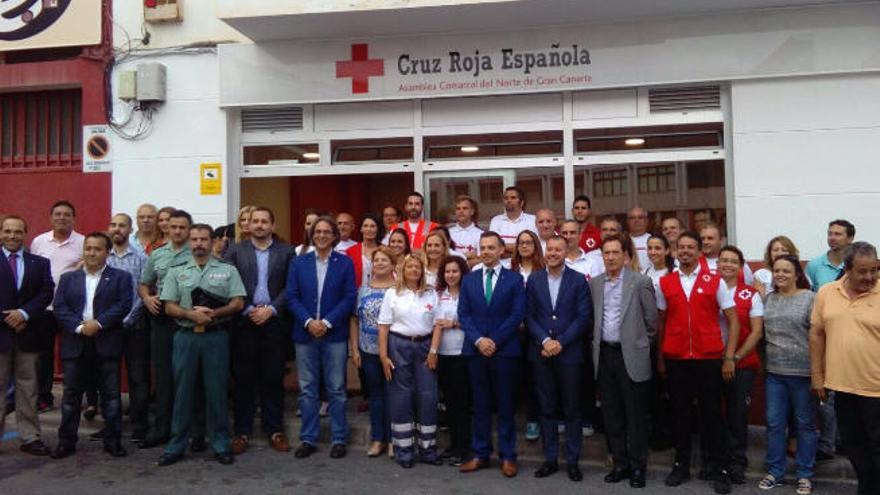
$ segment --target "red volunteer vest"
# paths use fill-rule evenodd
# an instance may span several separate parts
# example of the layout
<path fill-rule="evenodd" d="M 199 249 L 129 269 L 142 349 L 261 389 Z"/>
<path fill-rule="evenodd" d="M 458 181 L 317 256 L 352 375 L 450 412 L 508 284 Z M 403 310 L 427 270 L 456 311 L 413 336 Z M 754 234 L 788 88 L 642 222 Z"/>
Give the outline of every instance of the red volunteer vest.
<path fill-rule="evenodd" d="M 662 351 L 664 358 L 669 359 L 721 359 L 724 349 L 718 318 L 720 309 L 715 296 L 722 279 L 716 275 L 701 269 L 694 286 L 689 301 L 684 291 L 677 271 L 671 272 L 660 279 L 659 284 L 667 303 L 666 317 Z"/>
<path fill-rule="evenodd" d="M 752 297 L 758 292 L 754 287 L 747 285 L 742 282 L 738 282 L 734 296 L 737 314 L 740 325 L 740 332 L 737 344 L 737 348 L 741 347 L 751 332 L 750 319 L 749 314 L 752 307 Z M 757 349 L 753 349 L 748 355 L 742 357 L 736 366 L 737 368 L 752 369 L 756 369 L 760 366 L 760 362 Z"/>
<path fill-rule="evenodd" d="M 426 239 L 428 233 L 437 228 L 439 226 L 434 222 L 426 222 L 422 218 L 417 225 L 414 231 L 410 231 L 410 226 L 409 221 L 404 221 L 398 224 L 392 225 L 392 231 L 398 228 L 401 228 L 407 232 L 409 239 L 411 250 L 421 249 Z"/>
<path fill-rule="evenodd" d="M 586 253 L 601 248 L 601 231 L 595 226 L 589 223 L 587 223 L 584 227 L 580 237 L 579 244 L 580 248 Z"/>

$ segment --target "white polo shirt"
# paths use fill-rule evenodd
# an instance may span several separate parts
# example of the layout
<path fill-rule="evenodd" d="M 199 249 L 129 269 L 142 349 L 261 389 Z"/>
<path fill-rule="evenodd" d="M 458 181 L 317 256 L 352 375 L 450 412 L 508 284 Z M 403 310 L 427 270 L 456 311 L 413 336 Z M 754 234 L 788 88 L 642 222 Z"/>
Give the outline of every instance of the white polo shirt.
<path fill-rule="evenodd" d="M 436 292 L 429 288 L 420 295 L 409 289 L 402 290 L 398 295 L 397 289 L 393 288 L 385 292 L 377 323 L 390 325 L 391 332 L 406 336 L 417 337 L 430 334 L 433 330 L 433 324 L 438 301 Z"/>
<path fill-rule="evenodd" d="M 515 243 L 517 237 L 523 230 L 530 230 L 537 235 L 536 216 L 523 211 L 518 218 L 512 220 L 504 213 L 495 216 L 491 219 L 489 230 L 498 233 L 506 244 L 511 244 Z"/>
<path fill-rule="evenodd" d="M 641 270 L 643 270 L 652 265 L 647 253 L 647 243 L 652 234 L 648 233 L 645 233 L 639 236 L 630 236 L 639 261 L 639 266 Z"/>
<path fill-rule="evenodd" d="M 455 251 L 465 256 L 469 253 L 478 253 L 480 236 L 484 232 L 475 223 L 471 223 L 468 227 L 462 227 L 457 222 L 448 227 L 451 238 L 455 245 Z"/>
<path fill-rule="evenodd" d="M 567 257 L 565 259 L 566 266 L 585 275 L 586 279 L 590 280 L 595 277 L 604 273 L 604 264 L 600 256 L 597 263 L 595 256 L 589 256 L 589 253 L 585 253 L 579 248 L 580 252 L 580 256 L 573 260 Z"/>

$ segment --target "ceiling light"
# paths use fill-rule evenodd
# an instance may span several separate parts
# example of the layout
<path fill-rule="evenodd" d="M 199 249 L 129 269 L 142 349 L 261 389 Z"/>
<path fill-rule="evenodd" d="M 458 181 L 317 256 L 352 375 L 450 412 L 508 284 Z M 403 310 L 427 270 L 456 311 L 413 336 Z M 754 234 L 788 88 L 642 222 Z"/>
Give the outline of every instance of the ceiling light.
<path fill-rule="evenodd" d="M 459 149 L 463 152 L 468 153 L 473 153 L 479 151 L 479 146 L 469 145 L 467 146 L 463 146 Z"/>
<path fill-rule="evenodd" d="M 306 152 L 301 155 L 305 159 L 318 159 L 320 158 L 320 154 L 316 152 Z"/>
<path fill-rule="evenodd" d="M 628 146 L 640 146 L 644 144 L 645 143 L 645 139 L 641 138 L 629 138 L 625 140 L 625 144 Z"/>

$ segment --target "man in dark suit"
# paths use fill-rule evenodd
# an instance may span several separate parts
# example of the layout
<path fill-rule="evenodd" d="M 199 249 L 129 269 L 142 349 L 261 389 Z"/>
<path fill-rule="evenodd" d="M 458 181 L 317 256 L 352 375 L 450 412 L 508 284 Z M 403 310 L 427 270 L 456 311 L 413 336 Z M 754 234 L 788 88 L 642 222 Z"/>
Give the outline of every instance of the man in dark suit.
<path fill-rule="evenodd" d="M 498 441 L 502 472 L 507 478 L 517 475 L 516 454 L 516 432 L 514 418 L 519 359 L 522 347 L 516 333 L 525 315 L 526 298 L 522 275 L 501 267 L 499 260 L 505 248 L 503 240 L 497 233 L 489 231 L 482 234 L 480 240 L 480 256 L 483 268 L 470 273 L 463 279 L 458 308 L 459 320 L 466 337 L 461 354 L 467 356 L 473 396 L 473 458 L 460 466 L 460 472 L 466 473 L 488 467 L 491 453 L 491 420 L 493 401 L 497 412 Z"/>
<path fill-rule="evenodd" d="M 0 225 L 0 242 L 2 246 L 2 260 L 0 264 L 0 348 L 0 441 L 2 441 L 6 413 L 6 391 L 13 374 L 15 383 L 16 418 L 22 443 L 20 450 L 33 455 L 44 456 L 49 454 L 49 450 L 40 439 L 41 431 L 36 407 L 38 386 L 36 376 L 39 354 L 54 336 L 54 331 L 45 327 L 44 320 L 45 310 L 52 300 L 54 285 L 48 259 L 25 252 L 23 243 L 27 230 L 26 222 L 19 216 L 6 216 Z"/>
<path fill-rule="evenodd" d="M 615 483 L 629 477 L 631 487 L 638 488 L 645 487 L 645 471 L 648 448 L 648 410 L 650 401 L 652 368 L 650 345 L 656 334 L 657 318 L 656 300 L 651 278 L 631 271 L 625 267 L 633 252 L 629 239 L 610 236 L 603 239 L 601 249 L 606 272 L 590 281 L 595 316 L 593 342 L 593 355 L 602 405 L 607 440 L 614 462 L 612 470 L 603 480 L 609 483 Z"/>
<path fill-rule="evenodd" d="M 52 454 L 52 458 L 61 459 L 75 453 L 78 436 L 82 397 L 87 377 L 93 371 L 89 366 L 97 366 L 102 415 L 105 421 L 103 440 L 105 451 L 115 457 L 123 457 L 127 453 L 121 445 L 120 359 L 124 341 L 123 321 L 133 305 L 132 280 L 130 273 L 107 266 L 106 262 L 112 247 L 112 240 L 103 232 L 94 232 L 85 237 L 83 248 L 84 268 L 63 274 L 53 303 L 55 317 L 62 331 L 61 355 L 64 373 L 64 392 L 62 400 L 62 420 L 58 432 L 59 442 Z"/>
<path fill-rule="evenodd" d="M 538 478 L 549 476 L 558 470 L 559 437 L 557 432 L 558 412 L 562 411 L 565 424 L 567 474 L 572 481 L 580 481 L 584 478 L 578 466 L 582 440 L 582 423 L 580 398 L 582 370 L 585 354 L 584 340 L 592 315 L 592 306 L 589 286 L 583 274 L 565 266 L 567 240 L 555 234 L 547 239 L 545 256 L 546 268 L 530 275 L 526 290 L 528 299 L 526 325 L 531 338 L 526 355 L 534 368 L 540 408 L 545 461 L 535 473 Z"/>
<path fill-rule="evenodd" d="M 341 237 L 334 218 L 321 216 L 312 226 L 309 233 L 316 251 L 295 258 L 291 262 L 287 278 L 286 301 L 293 318 L 292 338 L 295 344 L 298 375 L 300 387 L 299 406 L 302 418 L 300 434 L 301 444 L 294 454 L 300 459 L 315 453 L 319 430 L 319 384 L 323 382 L 328 401 L 331 424 L 331 458 L 345 457 L 348 428 L 345 413 L 346 396 L 345 383 L 348 354 L 348 320 L 356 301 L 354 267 L 350 257 L 332 250 Z"/>
<path fill-rule="evenodd" d="M 290 261 L 294 254 L 290 245 L 274 238 L 275 219 L 272 210 L 260 206 L 251 213 L 249 228 L 251 238 L 229 246 L 224 258 L 237 268 L 247 291 L 244 311 L 234 324 L 232 337 L 234 389 L 234 437 L 231 444 L 231 452 L 236 455 L 245 452 L 252 432 L 255 410 L 255 393 L 259 395 L 262 431 L 269 436 L 271 447 L 280 452 L 288 452 L 290 448 L 282 426 L 284 365 L 288 340 L 284 317 L 286 311 L 284 290 Z"/>

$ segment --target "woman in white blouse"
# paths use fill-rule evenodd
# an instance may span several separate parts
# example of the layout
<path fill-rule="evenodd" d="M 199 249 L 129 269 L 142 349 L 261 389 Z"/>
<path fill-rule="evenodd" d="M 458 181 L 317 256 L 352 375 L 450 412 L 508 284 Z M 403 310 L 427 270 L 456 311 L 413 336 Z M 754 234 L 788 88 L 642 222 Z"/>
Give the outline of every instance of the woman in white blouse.
<path fill-rule="evenodd" d="M 427 264 L 426 267 L 426 285 L 433 288 L 436 284 L 438 277 L 438 273 L 442 260 L 446 257 L 449 250 L 448 242 L 444 234 L 437 230 L 434 230 L 427 235 L 424 246 L 424 252 Z"/>
<path fill-rule="evenodd" d="M 437 424 L 437 355 L 441 337 L 440 328 L 433 325 L 438 301 L 436 292 L 426 286 L 424 261 L 417 254 L 409 254 L 404 257 L 397 267 L 398 273 L 396 286 L 385 293 L 379 317 L 379 353 L 385 377 L 389 381 L 388 390 L 391 423 L 392 441 L 396 460 L 403 468 L 411 468 L 416 460 L 432 464 L 442 464 L 436 450 Z M 418 435 L 415 435 L 416 417 L 418 418 Z M 416 436 L 420 447 L 416 453 Z"/>
<path fill-rule="evenodd" d="M 457 466 L 470 457 L 471 431 L 470 400 L 470 391 L 467 358 L 461 355 L 464 342 L 464 333 L 459 324 L 457 312 L 461 281 L 469 271 L 467 260 L 455 255 L 445 257 L 442 263 L 442 270 L 437 282 L 438 305 L 434 323 L 442 332 L 439 348 L 439 362 L 438 375 L 439 383 L 446 407 L 451 443 L 450 447 L 441 454 L 441 458 L 447 459 L 450 465 Z"/>
<path fill-rule="evenodd" d="M 652 235 L 647 242 L 647 253 L 651 266 L 645 268 L 643 274 L 648 276 L 652 279 L 655 291 L 659 291 L 659 278 L 674 270 L 674 260 L 671 254 L 671 246 L 669 242 L 664 236 Z"/>
<path fill-rule="evenodd" d="M 773 286 L 772 275 L 770 268 L 775 260 L 784 255 L 790 255 L 799 256 L 799 251 L 791 239 L 783 235 L 772 238 L 767 244 L 764 255 L 764 261 L 765 267 L 760 269 L 754 273 L 754 278 L 753 285 L 758 291 L 764 299 L 774 290 Z"/>

